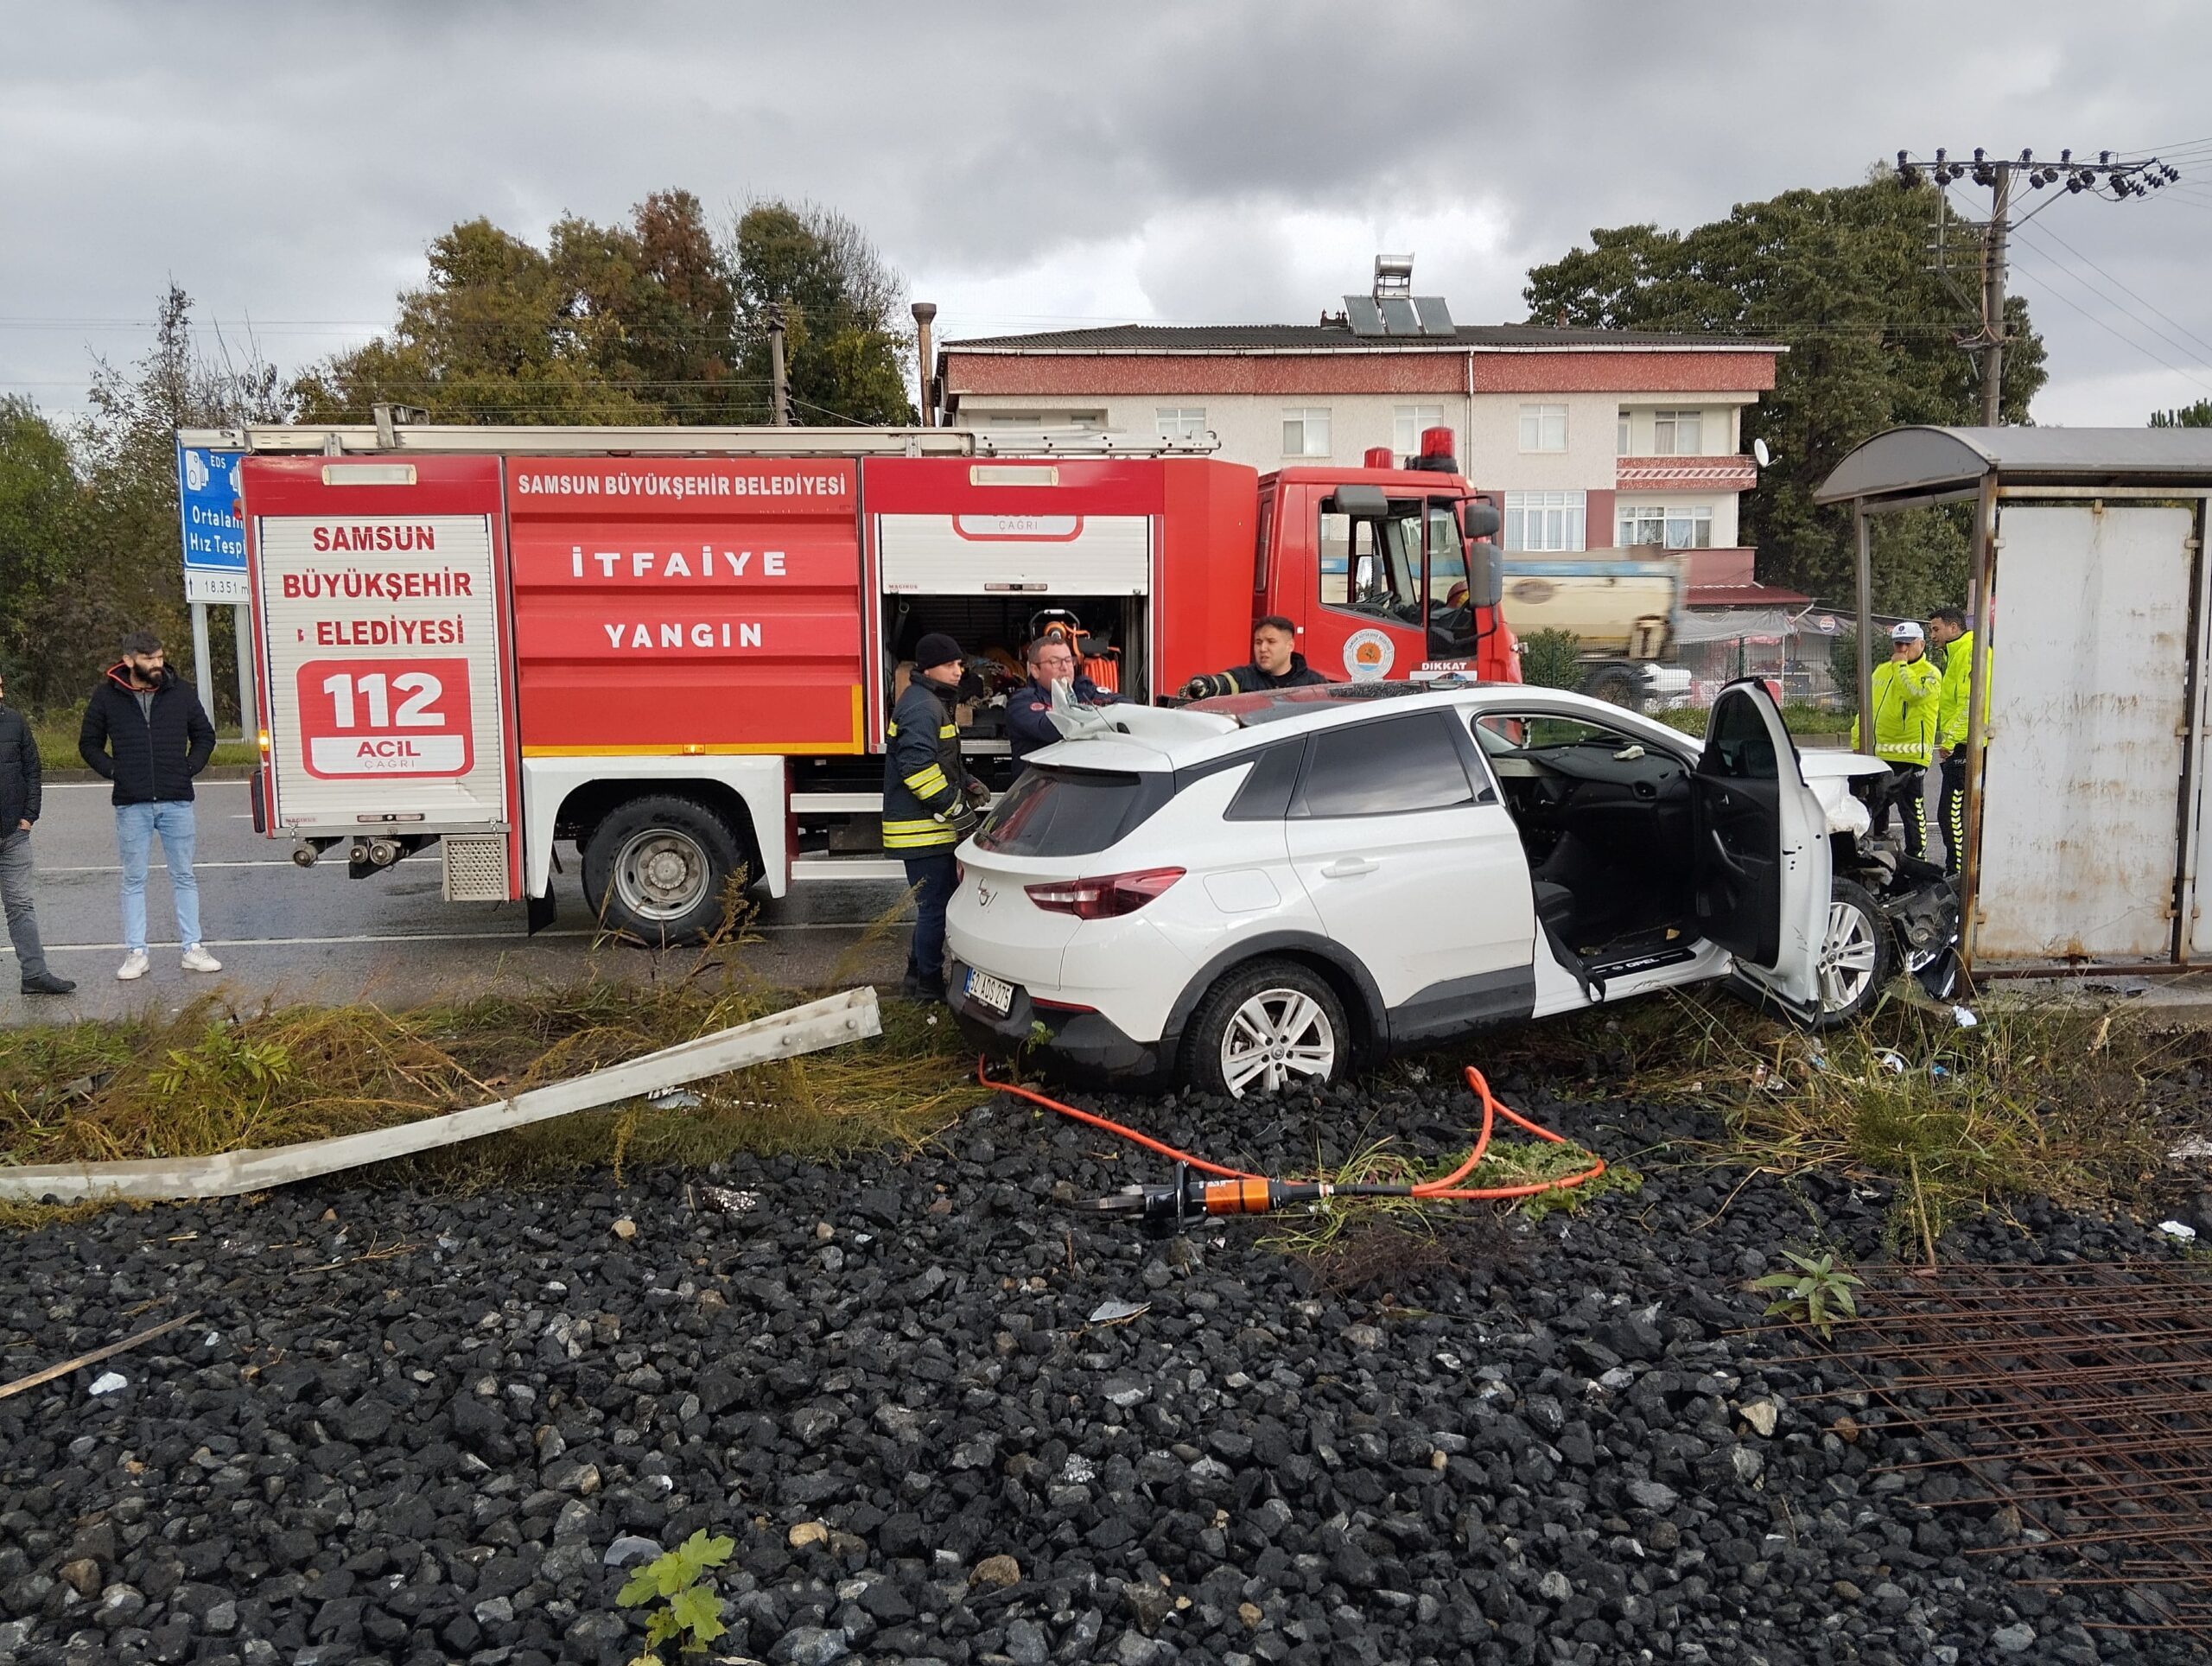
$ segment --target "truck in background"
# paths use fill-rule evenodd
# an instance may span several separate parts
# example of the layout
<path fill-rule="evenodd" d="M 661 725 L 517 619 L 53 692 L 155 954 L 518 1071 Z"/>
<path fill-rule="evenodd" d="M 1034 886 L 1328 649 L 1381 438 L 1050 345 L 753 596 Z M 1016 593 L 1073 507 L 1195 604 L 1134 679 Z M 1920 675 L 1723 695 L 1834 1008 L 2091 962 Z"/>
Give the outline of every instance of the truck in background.
<path fill-rule="evenodd" d="M 795 879 L 899 873 L 877 848 L 882 728 L 901 658 L 924 633 L 950 631 L 987 679 L 1041 609 L 1072 612 L 1133 699 L 1169 696 L 1192 675 L 1246 660 L 1255 617 L 1281 613 L 1302 622 L 1301 652 L 1330 677 L 1404 678 L 1440 663 L 1485 680 L 1519 680 L 1513 639 L 1501 613 L 1496 508 L 1458 475 L 1445 429 L 1403 466 L 1253 471 L 1174 442 L 1135 453 L 936 429 L 702 429 L 416 426 L 389 423 L 187 433 L 184 443 L 241 451 L 261 761 L 251 783 L 257 830 L 292 842 L 303 866 L 340 847 L 356 876 L 438 847 L 448 900 L 527 901 L 534 926 L 550 921 L 562 845 L 575 847 L 588 902 L 609 926 L 654 943 L 696 938 L 719 924 L 734 878 L 782 895 Z M 963 715 L 963 744 L 989 773 L 1007 748 L 991 731 L 988 691 Z"/>
<path fill-rule="evenodd" d="M 1688 582 L 1682 557 L 1654 545 L 1635 549 L 1554 554 L 1513 551 L 1504 555 L 1503 612 L 1511 629 L 1520 639 L 1545 629 L 1562 630 L 1577 638 L 1583 670 L 1580 690 L 1632 710 L 1677 703 L 1689 694 L 1693 680 L 1688 670 L 1668 663 L 1676 651 L 1679 620 Z"/>

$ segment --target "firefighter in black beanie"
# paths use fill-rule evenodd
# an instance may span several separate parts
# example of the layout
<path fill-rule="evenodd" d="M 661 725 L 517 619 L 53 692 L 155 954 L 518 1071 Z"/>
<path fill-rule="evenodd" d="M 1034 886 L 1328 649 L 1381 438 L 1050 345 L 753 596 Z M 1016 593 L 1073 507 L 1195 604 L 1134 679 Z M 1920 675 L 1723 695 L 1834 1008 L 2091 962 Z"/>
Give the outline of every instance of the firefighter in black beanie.
<path fill-rule="evenodd" d="M 940 632 L 923 635 L 914 649 L 912 680 L 897 701 L 887 733 L 882 830 L 884 849 L 901 858 L 917 900 L 917 918 L 903 992 L 938 1002 L 944 998 L 945 912 L 957 881 L 953 849 L 973 830 L 978 806 L 988 801 L 988 788 L 967 773 L 961 756 L 954 709 L 965 660 L 955 639 Z"/>

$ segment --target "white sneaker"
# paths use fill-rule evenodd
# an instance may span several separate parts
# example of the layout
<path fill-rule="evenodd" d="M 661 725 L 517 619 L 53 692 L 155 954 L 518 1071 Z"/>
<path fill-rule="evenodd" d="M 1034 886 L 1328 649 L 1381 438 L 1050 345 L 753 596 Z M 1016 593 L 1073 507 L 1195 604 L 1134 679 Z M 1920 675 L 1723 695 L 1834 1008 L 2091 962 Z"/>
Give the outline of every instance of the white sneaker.
<path fill-rule="evenodd" d="M 185 970 L 204 973 L 213 973 L 222 970 L 221 963 L 200 945 L 195 944 L 183 951 L 181 964 Z"/>
<path fill-rule="evenodd" d="M 149 969 L 149 957 L 144 951 L 130 951 L 116 974 L 118 979 L 125 981 L 135 980 L 144 976 Z"/>

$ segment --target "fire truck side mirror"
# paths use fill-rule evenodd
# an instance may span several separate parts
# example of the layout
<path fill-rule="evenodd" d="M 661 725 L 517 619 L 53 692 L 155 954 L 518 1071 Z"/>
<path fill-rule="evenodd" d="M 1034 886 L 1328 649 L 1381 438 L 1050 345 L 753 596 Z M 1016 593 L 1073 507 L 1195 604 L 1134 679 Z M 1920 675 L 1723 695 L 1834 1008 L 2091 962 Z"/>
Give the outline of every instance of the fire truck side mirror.
<path fill-rule="evenodd" d="M 1486 539 L 1468 542 L 1465 546 L 1469 579 L 1469 606 L 1478 609 L 1494 609 L 1501 605 L 1504 582 L 1504 566 L 1502 551 L 1496 542 Z M 1494 522 L 1496 511 L 1489 512 Z"/>
<path fill-rule="evenodd" d="M 1484 499 L 1470 499 L 1462 506 L 1461 517 L 1464 539 L 1470 543 L 1494 539 L 1502 526 L 1502 515 L 1495 505 Z"/>

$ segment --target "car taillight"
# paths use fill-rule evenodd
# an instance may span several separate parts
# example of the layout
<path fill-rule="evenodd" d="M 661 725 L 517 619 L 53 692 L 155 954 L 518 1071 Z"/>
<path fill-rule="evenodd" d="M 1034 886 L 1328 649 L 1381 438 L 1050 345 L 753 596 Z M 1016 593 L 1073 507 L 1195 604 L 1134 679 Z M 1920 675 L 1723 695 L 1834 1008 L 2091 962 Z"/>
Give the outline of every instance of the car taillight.
<path fill-rule="evenodd" d="M 1070 913 L 1084 919 L 1108 919 L 1132 913 L 1166 890 L 1187 871 L 1180 868 L 1162 868 L 1098 877 L 1034 884 L 1025 887 L 1029 899 L 1041 910 Z"/>

